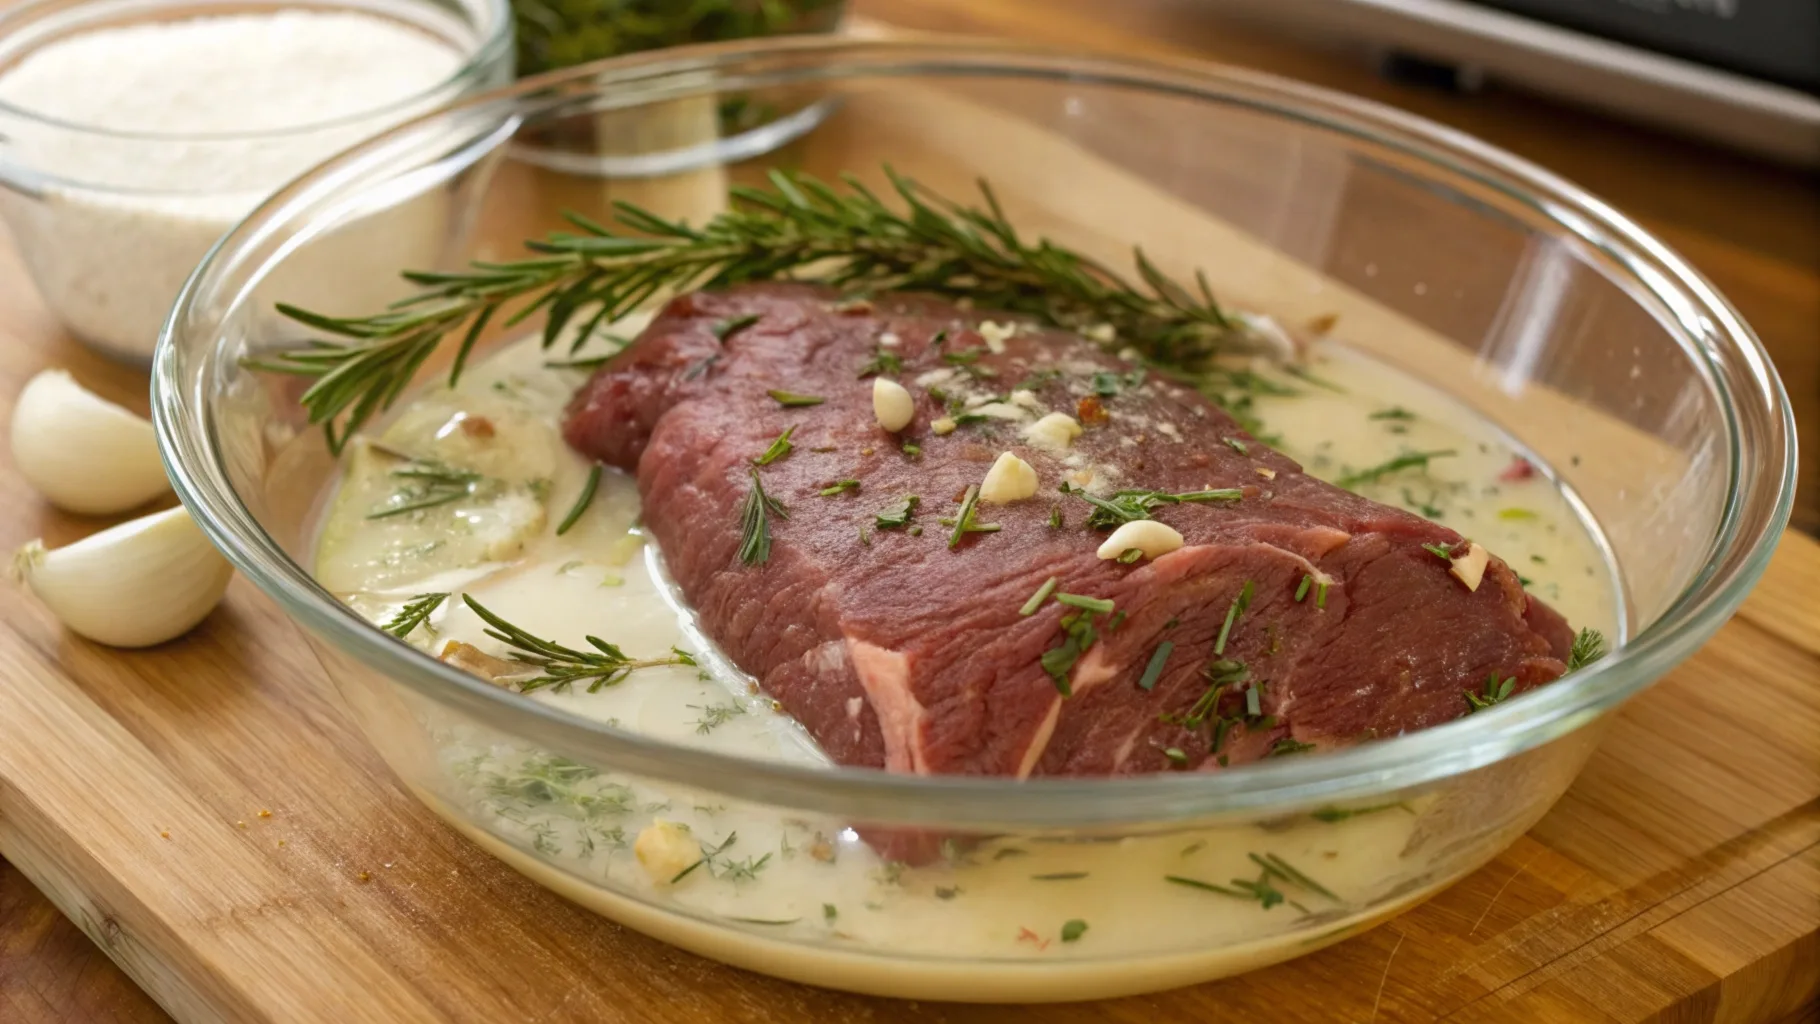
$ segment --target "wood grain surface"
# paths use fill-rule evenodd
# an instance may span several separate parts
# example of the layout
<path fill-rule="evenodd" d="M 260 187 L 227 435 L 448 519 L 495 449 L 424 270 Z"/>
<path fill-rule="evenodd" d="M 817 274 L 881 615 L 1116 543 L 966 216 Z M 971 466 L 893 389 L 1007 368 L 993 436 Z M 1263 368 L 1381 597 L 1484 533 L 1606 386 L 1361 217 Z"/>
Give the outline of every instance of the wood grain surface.
<path fill-rule="evenodd" d="M 120 966 L 182 1019 L 758 1021 L 1520 1020 L 1803 1020 L 1820 985 L 1820 631 L 1820 545 L 1791 535 L 1747 609 L 1691 662 L 1623 712 L 1579 783 L 1531 834 L 1476 875 L 1390 925 L 1304 960 L 1230 981 L 1153 997 L 1030 1011 L 890 1002 L 826 993 L 704 963 L 574 909 L 499 867 L 431 818 L 395 786 L 342 711 L 292 627 L 243 580 L 201 632 L 174 648 L 121 656 L 68 637 L 17 592 L 1 592 L 0 730 L 26 721 L 70 758 L 56 791 L 7 786 L 8 750 L 0 747 L 0 842 L 71 915 L 63 916 L 18 871 L 0 862 L 0 1021 L 161 1021 L 166 1015 Z M 1820 413 L 1820 195 L 1809 178 L 1514 95 L 1457 98 L 1391 87 L 1346 57 L 1305 51 L 1168 0 L 870 0 L 860 10 L 911 27 L 974 31 L 1138 53 L 1199 54 L 1267 68 L 1383 99 L 1485 136 L 1589 185 L 1676 245 L 1730 295 L 1772 348 L 1809 431 Z M 61 335 L 8 253 L 0 264 L 0 417 L 23 379 L 42 365 L 63 365 L 110 397 L 143 410 L 144 377 L 91 357 Z M 0 474 L 0 518 L 9 544 L 40 533 L 55 545 L 99 525 L 46 511 L 6 467 Z M 317 962 L 338 963 L 341 999 L 305 982 L 308 1003 L 272 1005 L 268 994 Z M 1798 523 L 1820 525 L 1812 454 L 1807 457 Z M 160 931 L 201 929 L 187 961 L 171 964 Z M 92 807 L 103 790 L 108 821 L 77 820 L 74 807 Z M 252 959 L 271 976 L 248 978 L 221 966 Z M 286 764 L 287 743 L 321 754 Z M 72 847 L 70 835 L 106 838 Z"/>

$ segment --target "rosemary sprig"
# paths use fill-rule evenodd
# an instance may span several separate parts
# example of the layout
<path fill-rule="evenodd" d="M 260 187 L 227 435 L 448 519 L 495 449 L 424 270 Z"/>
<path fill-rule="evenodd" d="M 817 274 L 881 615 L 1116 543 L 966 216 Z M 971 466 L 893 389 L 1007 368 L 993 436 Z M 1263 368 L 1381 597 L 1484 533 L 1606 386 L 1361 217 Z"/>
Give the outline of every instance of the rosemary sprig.
<path fill-rule="evenodd" d="M 1494 706 L 1504 701 L 1511 695 L 1515 680 L 1514 676 L 1500 680 L 1496 672 L 1492 672 L 1480 692 L 1476 693 L 1471 690 L 1464 691 L 1468 714 Z"/>
<path fill-rule="evenodd" d="M 1177 493 L 1140 489 L 1116 491 L 1110 499 L 1096 496 L 1065 481 L 1058 487 L 1062 493 L 1075 495 L 1094 507 L 1088 518 L 1087 525 L 1091 528 L 1115 527 L 1124 523 L 1151 518 L 1151 512 L 1160 505 L 1171 504 L 1242 500 L 1243 492 L 1237 488 L 1229 488 Z"/>
<path fill-rule="evenodd" d="M 405 638 L 419 626 L 425 623 L 429 616 L 451 595 L 446 592 L 415 595 L 382 629 L 401 639 Z"/>
<path fill-rule="evenodd" d="M 636 669 L 671 665 L 695 666 L 697 662 L 692 655 L 673 647 L 669 656 L 655 659 L 632 659 L 616 646 L 591 635 L 585 638 L 594 651 L 578 650 L 535 637 L 491 612 L 469 595 L 463 593 L 463 602 L 489 627 L 484 632 L 513 649 L 512 659 L 537 669 L 540 674 L 519 683 L 521 693 L 550 687 L 561 692 L 578 682 L 586 682 L 590 693 L 618 683 Z"/>
<path fill-rule="evenodd" d="M 742 541 L 738 556 L 741 562 L 747 565 L 762 564 L 768 561 L 771 545 L 769 518 L 772 514 L 787 520 L 789 516 L 786 506 L 766 494 L 757 472 L 753 470 L 750 474 L 752 486 L 742 506 Z"/>
<path fill-rule="evenodd" d="M 791 438 L 797 426 L 791 425 L 782 432 L 767 448 L 762 454 L 753 460 L 755 465 L 764 466 L 788 455 L 794 448 Z"/>
<path fill-rule="evenodd" d="M 1605 640 L 1601 631 L 1587 628 L 1579 631 L 1572 643 L 1567 664 L 1567 672 L 1575 671 L 1602 658 L 1605 653 Z"/>
<path fill-rule="evenodd" d="M 433 461 L 412 459 L 400 468 L 392 470 L 390 475 L 405 482 L 385 502 L 366 515 L 369 520 L 386 519 L 452 503 L 472 495 L 478 490 L 484 479 L 480 473 L 453 468 Z"/>
<path fill-rule="evenodd" d="M 806 173 L 774 170 L 767 189 L 735 187 L 730 207 L 699 228 L 617 201 L 610 227 L 573 212 L 566 215 L 573 228 L 527 244 L 535 256 L 514 262 L 475 262 L 466 270 L 404 272 L 421 291 L 372 316 L 334 317 L 280 303 L 278 311 L 331 337 L 248 361 L 251 367 L 314 379 L 300 400 L 336 452 L 368 419 L 391 406 L 448 335 L 461 331 L 449 382 L 455 383 L 482 332 L 498 315 L 507 328 L 544 311 L 543 341 L 549 347 L 574 322 L 578 341 L 651 301 L 692 290 L 783 278 L 812 281 L 856 292 L 916 290 L 1118 339 L 1153 363 L 1193 368 L 1214 354 L 1259 342 L 1215 301 L 1204 274 L 1196 273 L 1192 289 L 1164 275 L 1141 251 L 1134 252 L 1137 285 L 1098 261 L 1043 239 L 1027 240 L 1008 221 L 990 188 L 981 181 L 981 207 L 956 204 L 886 167 L 891 203 L 848 175 L 845 192 Z"/>

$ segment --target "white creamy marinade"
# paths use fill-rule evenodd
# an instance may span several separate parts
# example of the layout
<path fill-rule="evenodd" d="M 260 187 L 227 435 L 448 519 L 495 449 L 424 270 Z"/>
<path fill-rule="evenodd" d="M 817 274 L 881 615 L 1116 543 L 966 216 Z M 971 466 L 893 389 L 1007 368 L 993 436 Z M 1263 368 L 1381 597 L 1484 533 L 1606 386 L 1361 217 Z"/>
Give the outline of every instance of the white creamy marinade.
<path fill-rule="evenodd" d="M 596 909 L 700 951 L 786 975 L 905 995 L 933 991 L 864 972 L 884 968 L 856 953 L 1008 964 L 1159 961 L 1202 950 L 1177 980 L 1246 968 L 1348 931 L 1457 868 L 1420 840 L 1425 801 L 1247 825 L 1095 842 L 997 838 L 920 867 L 884 863 L 841 821 L 753 806 L 609 774 L 486 737 L 468 725 L 441 729 L 439 756 L 448 781 L 429 797 L 452 821 L 519 868 Z M 707 644 L 663 579 L 660 555 L 641 541 L 634 481 L 610 470 L 571 531 L 555 534 L 586 482 L 589 466 L 560 441 L 559 413 L 583 373 L 549 366 L 534 339 L 512 347 L 471 370 L 456 390 L 438 389 L 420 396 L 369 446 L 356 446 L 322 529 L 317 568 L 322 583 L 376 623 L 387 623 L 415 594 L 462 591 L 532 635 L 580 648 L 590 634 L 622 646 L 630 657 L 659 658 L 674 647 L 695 653 L 702 667 L 649 667 L 597 692 L 538 690 L 535 700 L 649 736 L 744 756 L 809 765 L 827 764 L 803 732 Z M 1302 378 L 1266 371 L 1278 394 L 1251 393 L 1241 412 L 1288 454 L 1331 480 L 1412 451 L 1452 453 L 1356 486 L 1363 494 L 1433 515 L 1501 555 L 1572 622 L 1617 638 L 1618 604 L 1599 542 L 1544 470 L 1509 480 L 1517 453 L 1507 440 L 1446 397 L 1340 347 L 1318 351 Z M 503 659 L 509 654 L 454 596 L 407 638 L 435 654 L 456 641 Z M 439 494 L 397 474 L 400 453 L 479 473 L 487 481 L 454 500 L 374 518 Z M 969 981 L 971 998 L 1030 996 L 980 975 Z M 1494 813 L 1483 831 L 1487 843 L 1512 839 Z M 1280 895 L 1198 889 L 1196 881 L 1234 891 L 1238 879 Z M 1103 992 L 1083 973 L 1069 990 L 1082 995 Z"/>

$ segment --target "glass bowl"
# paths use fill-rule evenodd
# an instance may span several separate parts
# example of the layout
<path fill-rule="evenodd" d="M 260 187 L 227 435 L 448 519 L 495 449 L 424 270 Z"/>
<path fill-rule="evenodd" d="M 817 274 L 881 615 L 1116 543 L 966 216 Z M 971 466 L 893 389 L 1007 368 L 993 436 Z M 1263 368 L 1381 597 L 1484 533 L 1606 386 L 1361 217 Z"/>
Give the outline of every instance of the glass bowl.
<path fill-rule="evenodd" d="M 203 17 L 300 11 L 359 13 L 399 24 L 447 45 L 458 58 L 453 71 L 424 89 L 356 112 L 260 131 L 171 132 L 117 122 L 79 123 L 0 100 L 0 208 L 39 292 L 71 333 L 92 347 L 126 362 L 148 363 L 166 314 L 187 276 L 217 239 L 276 189 L 311 166 L 358 141 L 470 93 L 512 80 L 512 17 L 504 0 L 35 0 L 0 13 L 0 69 L 9 70 L 48 44 L 101 29 L 170 23 Z M 363 243 L 377 261 L 423 258 L 421 247 L 392 248 L 385 238 L 371 237 Z"/>
<path fill-rule="evenodd" d="M 581 904 L 684 948 L 748 968 L 826 986 L 913 998 L 1036 1001 L 1111 996 L 1195 982 L 1299 955 L 1362 931 L 1475 869 L 1529 828 L 1575 779 L 1611 711 L 1683 659 L 1727 619 L 1762 571 L 1790 512 L 1795 446 L 1784 393 L 1761 347 L 1726 301 L 1681 259 L 1611 208 L 1548 173 L 1457 133 L 1371 104 L 1265 76 L 1204 65 L 1127 62 L 991 43 L 806 39 L 674 50 L 584 67 L 453 106 L 356 148 L 285 189 L 224 238 L 183 290 L 155 360 L 154 411 L 165 457 L 179 496 L 238 567 L 298 621 L 365 731 L 401 779 L 446 821 L 519 870 Z M 300 384 L 245 369 L 243 358 L 297 343 L 299 330 L 270 311 L 286 299 L 332 314 L 368 314 L 376 297 L 371 262 L 318 258 L 350 233 L 408 233 L 435 250 L 434 267 L 509 256 L 571 209 L 601 218 L 619 198 L 697 222 L 720 208 L 728 183 L 758 183 L 772 165 L 877 181 L 884 162 L 952 196 L 987 177 L 1016 222 L 1118 265 L 1137 243 L 1168 271 L 1203 265 L 1223 298 L 1290 323 L 1336 314 L 1339 342 L 1444 391 L 1516 438 L 1599 524 L 1621 588 L 1620 648 L 1570 680 L 1430 730 L 1331 753 L 1215 772 L 1106 779 L 921 777 L 763 762 L 641 736 L 484 683 L 393 639 L 343 606 L 310 575 L 312 532 L 338 466 L 296 405 Z M 524 135 L 587 122 L 595 139 L 670 137 L 688 125 L 669 174 L 606 182 L 523 161 L 513 143 Z M 625 846 L 660 813 L 698 813 L 709 844 L 738 829 L 783 840 L 741 843 L 702 885 L 654 885 Z M 827 106 L 827 120 L 767 157 L 741 156 L 698 145 L 723 93 Z M 965 838 L 922 867 L 879 863 L 861 837 L 879 830 Z M 1296 868 L 1313 887 L 1276 875 L 1287 905 L 1169 882 L 1170 875 L 1224 884 L 1257 872 L 1254 857 Z M 735 857 L 798 883 L 743 902 Z M 1035 874 L 1009 851 L 1078 869 Z M 870 896 L 838 906 L 816 893 L 823 886 Z"/>

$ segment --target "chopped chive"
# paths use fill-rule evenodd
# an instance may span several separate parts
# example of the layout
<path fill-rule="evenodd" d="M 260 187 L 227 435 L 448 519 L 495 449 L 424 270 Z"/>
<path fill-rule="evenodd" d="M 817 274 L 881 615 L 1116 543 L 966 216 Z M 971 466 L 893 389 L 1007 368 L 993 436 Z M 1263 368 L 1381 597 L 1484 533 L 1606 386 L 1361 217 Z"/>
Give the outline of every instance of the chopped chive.
<path fill-rule="evenodd" d="M 1164 875 L 1165 880 L 1175 884 L 1233 897 L 1245 899 L 1252 899 L 1251 895 L 1238 890 L 1195 879 L 1172 875 Z"/>
<path fill-rule="evenodd" d="M 1254 591 L 1253 581 L 1246 580 L 1243 585 L 1239 594 L 1230 605 L 1224 623 L 1216 640 L 1213 652 L 1217 655 L 1224 654 L 1230 632 L 1251 601 Z"/>
<path fill-rule="evenodd" d="M 1297 588 L 1294 595 L 1294 600 L 1298 603 L 1302 602 L 1305 598 L 1313 583 L 1313 579 L 1311 575 L 1305 574 Z"/>
<path fill-rule="evenodd" d="M 1029 616 L 1035 613 L 1054 590 L 1058 583 L 1057 577 L 1051 576 L 1031 596 L 1018 611 L 1020 616 Z"/>
<path fill-rule="evenodd" d="M 1315 749 L 1315 744 L 1297 741 L 1290 737 L 1281 737 L 1274 742 L 1265 756 L 1272 757 L 1283 756 L 1306 752 Z"/>
<path fill-rule="evenodd" d="M 1450 547 L 1430 543 L 1426 543 L 1421 545 L 1423 549 L 1443 560 L 1452 561 L 1453 557 Z"/>
<path fill-rule="evenodd" d="M 1083 872 L 1064 872 L 1029 876 L 1032 880 L 1045 881 L 1055 881 L 1076 880 L 1088 877 L 1090 873 L 1082 871 Z"/>
<path fill-rule="evenodd" d="M 1048 521 L 1049 528 L 1054 529 L 1059 529 L 1064 525 L 1063 520 L 1063 515 L 1058 505 L 1057 506 L 1051 509 Z"/>
<path fill-rule="evenodd" d="M 1499 519 L 1511 521 L 1531 521 L 1539 518 L 1539 514 L 1526 508 L 1514 507 L 1508 507 L 1499 510 L 1497 514 Z"/>
<path fill-rule="evenodd" d="M 755 313 L 719 320 L 712 326 L 711 331 L 717 340 L 723 342 L 732 334 L 756 323 L 760 320 L 760 316 Z"/>
<path fill-rule="evenodd" d="M 1065 943 L 1071 943 L 1079 940 L 1089 927 L 1086 921 L 1079 919 L 1071 919 L 1064 924 L 1061 933 L 1061 941 Z"/>
<path fill-rule="evenodd" d="M 1325 606 L 1329 583 L 1324 580 L 1317 585 L 1316 592 L 1316 608 L 1324 610 Z"/>
<path fill-rule="evenodd" d="M 735 922 L 766 926 L 782 926 L 796 923 L 800 921 L 800 917 L 785 919 L 768 919 L 730 916 L 727 919 Z"/>
<path fill-rule="evenodd" d="M 1176 765 L 1185 765 L 1188 760 L 1186 753 L 1179 748 L 1172 747 L 1163 749 L 1164 756 L 1171 762 Z"/>
<path fill-rule="evenodd" d="M 1338 896 L 1303 873 L 1290 865 L 1278 855 L 1271 853 L 1260 859 L 1253 855 L 1253 859 L 1263 865 L 1270 868 L 1293 884 L 1339 903 Z"/>
<path fill-rule="evenodd" d="M 1426 468 L 1432 459 L 1456 455 L 1455 450 L 1438 450 L 1425 452 L 1408 452 L 1366 469 L 1345 475 L 1333 481 L 1336 486 L 1349 489 L 1358 484 L 1375 480 L 1392 473 L 1411 468 Z"/>
<path fill-rule="evenodd" d="M 596 493 L 602 473 L 602 466 L 596 462 L 591 468 L 584 486 L 575 503 L 555 531 L 557 536 L 562 536 L 572 528 L 590 505 Z"/>
<path fill-rule="evenodd" d="M 807 407 L 819 405 L 825 402 L 824 397 L 802 394 L 776 389 L 767 390 L 766 394 L 785 408 Z"/>
<path fill-rule="evenodd" d="M 943 352 L 942 357 L 943 361 L 951 365 L 964 366 L 976 363 L 984 350 L 976 349 L 953 352 Z"/>
<path fill-rule="evenodd" d="M 1153 689 L 1160 677 L 1162 671 L 1173 649 L 1173 643 L 1169 641 L 1162 641 L 1153 653 L 1140 679 L 1139 684 L 1140 689 L 1148 691 Z"/>
<path fill-rule="evenodd" d="M 1002 528 L 999 524 L 975 524 L 979 494 L 979 485 L 970 485 L 964 495 L 960 512 L 952 521 L 953 531 L 950 537 L 948 547 L 952 550 L 957 548 L 968 533 L 981 532 L 996 532 Z M 944 519 L 942 525 L 949 525 L 949 521 Z"/>
<path fill-rule="evenodd" d="M 1068 593 L 1060 593 L 1055 595 L 1055 599 L 1059 603 L 1101 614 L 1109 613 L 1115 610 L 1115 601 L 1108 599 L 1102 599 Z"/>
<path fill-rule="evenodd" d="M 754 460 L 755 464 L 761 466 L 768 465 L 788 455 L 794 447 L 790 439 L 797 426 L 793 425 L 782 432 L 759 457 Z"/>
<path fill-rule="evenodd" d="M 1223 745 L 1225 738 L 1231 727 L 1237 723 L 1236 719 L 1222 717 L 1216 722 L 1210 743 L 1209 752 L 1217 754 Z"/>
<path fill-rule="evenodd" d="M 1133 564 L 1142 558 L 1144 553 L 1141 548 L 1130 548 L 1120 553 L 1116 560 L 1121 564 Z"/>
<path fill-rule="evenodd" d="M 1262 716 L 1261 705 L 1261 690 L 1259 686 L 1254 685 L 1247 689 L 1245 701 L 1247 715 L 1254 718 Z"/>
<path fill-rule="evenodd" d="M 1240 439 L 1232 437 L 1223 438 L 1224 443 L 1242 455 L 1248 455 L 1249 450 L 1247 445 Z"/>
<path fill-rule="evenodd" d="M 818 492 L 819 496 L 826 497 L 837 496 L 850 491 L 855 492 L 859 491 L 861 486 L 860 481 L 851 478 L 838 480 L 830 486 L 822 489 Z"/>
<path fill-rule="evenodd" d="M 922 453 L 921 447 L 911 442 L 905 441 L 901 448 L 902 453 L 907 459 L 914 460 L 918 458 Z"/>
<path fill-rule="evenodd" d="M 838 909 L 833 903 L 823 903 L 822 909 L 824 920 L 831 922 L 837 919 L 838 915 Z"/>
<path fill-rule="evenodd" d="M 1394 406 L 1389 408 L 1376 411 L 1368 415 L 1369 420 L 1416 420 L 1415 414 L 1399 406 Z"/>

